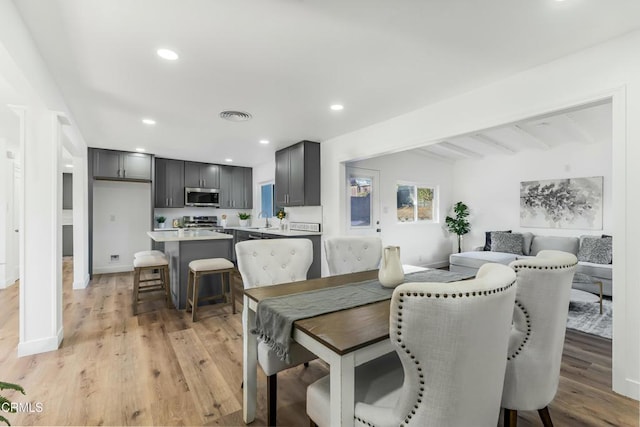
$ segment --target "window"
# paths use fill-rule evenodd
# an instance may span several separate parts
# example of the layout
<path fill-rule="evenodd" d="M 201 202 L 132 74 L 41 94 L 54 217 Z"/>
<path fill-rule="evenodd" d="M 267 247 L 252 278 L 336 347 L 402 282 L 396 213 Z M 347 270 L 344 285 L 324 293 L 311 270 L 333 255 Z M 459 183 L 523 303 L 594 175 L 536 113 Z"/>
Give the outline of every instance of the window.
<path fill-rule="evenodd" d="M 265 212 L 270 216 L 275 216 L 274 195 L 274 183 L 267 184 L 261 185 L 261 212 Z"/>
<path fill-rule="evenodd" d="M 422 221 L 437 222 L 436 213 L 436 188 L 422 185 L 398 183 L 397 188 L 397 218 L 398 222 L 413 222 Z"/>
<path fill-rule="evenodd" d="M 372 177 L 352 176 L 349 178 L 350 204 L 350 223 L 351 227 L 371 227 L 371 221 L 372 203 L 371 199 L 372 183 Z"/>

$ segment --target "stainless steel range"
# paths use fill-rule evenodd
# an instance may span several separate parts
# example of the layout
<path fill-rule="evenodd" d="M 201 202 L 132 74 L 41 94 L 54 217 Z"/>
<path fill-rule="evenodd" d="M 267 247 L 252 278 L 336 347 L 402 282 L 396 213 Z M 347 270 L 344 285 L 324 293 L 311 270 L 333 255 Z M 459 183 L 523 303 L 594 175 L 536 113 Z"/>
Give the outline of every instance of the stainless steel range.
<path fill-rule="evenodd" d="M 217 216 L 183 216 L 182 221 L 184 227 L 188 228 L 211 229 L 218 230 L 222 229 L 222 227 L 218 225 L 218 220 Z"/>

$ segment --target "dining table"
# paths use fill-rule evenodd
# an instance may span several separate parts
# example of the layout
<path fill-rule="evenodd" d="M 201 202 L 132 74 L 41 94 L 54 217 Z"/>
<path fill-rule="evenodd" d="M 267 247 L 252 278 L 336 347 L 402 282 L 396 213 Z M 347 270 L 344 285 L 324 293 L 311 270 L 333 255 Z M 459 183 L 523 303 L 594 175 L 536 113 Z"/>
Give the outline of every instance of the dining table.
<path fill-rule="evenodd" d="M 332 426 L 350 426 L 354 424 L 355 367 L 388 353 L 394 351 L 389 338 L 389 324 L 390 302 L 389 299 L 377 302 L 298 320 L 293 323 L 292 338 L 327 363 L 330 368 L 330 401 Z M 378 278 L 378 269 L 361 272 L 300 281 L 277 285 L 258 287 L 244 290 L 243 325 L 243 421 L 250 424 L 255 418 L 257 391 L 257 353 L 258 337 L 250 331 L 254 324 L 258 304 L 266 299 L 367 281 Z"/>

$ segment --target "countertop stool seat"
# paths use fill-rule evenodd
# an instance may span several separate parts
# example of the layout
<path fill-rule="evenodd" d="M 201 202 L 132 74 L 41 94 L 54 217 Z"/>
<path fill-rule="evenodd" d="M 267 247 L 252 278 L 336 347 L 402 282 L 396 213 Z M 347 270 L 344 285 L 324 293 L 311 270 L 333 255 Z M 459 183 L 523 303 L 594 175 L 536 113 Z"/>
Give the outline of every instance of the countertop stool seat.
<path fill-rule="evenodd" d="M 206 301 L 215 300 L 224 297 L 227 303 L 231 302 L 229 296 L 225 291 L 226 288 L 229 293 L 233 294 L 233 288 L 230 283 L 230 276 L 235 270 L 234 264 L 230 261 L 224 258 L 211 258 L 207 259 L 202 259 L 191 261 L 189 265 L 186 308 L 187 311 L 192 310 L 192 322 L 197 322 L 197 309 L 199 301 Z M 210 274 L 220 274 L 222 282 L 221 294 L 198 298 L 199 288 L 199 282 L 201 277 Z"/>
<path fill-rule="evenodd" d="M 164 253 L 162 251 L 156 250 L 149 250 L 145 251 L 141 251 L 137 252 L 134 254 L 134 258 L 137 258 L 147 256 L 155 256 L 166 257 Z"/>
<path fill-rule="evenodd" d="M 149 300 L 164 299 L 167 307 L 171 307 L 170 298 L 170 280 L 168 259 L 164 255 L 160 256 L 139 256 L 134 259 L 134 279 L 133 302 L 133 314 L 137 316 L 138 310 L 138 304 Z M 141 294 L 152 292 L 158 294 L 147 298 L 140 298 Z M 148 272 L 145 278 L 141 278 L 143 272 Z"/>

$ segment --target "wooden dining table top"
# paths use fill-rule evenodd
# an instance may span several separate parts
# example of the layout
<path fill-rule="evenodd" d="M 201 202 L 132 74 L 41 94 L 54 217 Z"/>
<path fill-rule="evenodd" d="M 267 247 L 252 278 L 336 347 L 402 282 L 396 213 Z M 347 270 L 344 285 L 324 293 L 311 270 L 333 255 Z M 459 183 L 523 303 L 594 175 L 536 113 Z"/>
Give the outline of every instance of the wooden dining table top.
<path fill-rule="evenodd" d="M 389 335 L 390 298 L 386 300 L 295 321 L 294 328 L 307 334 L 338 354 L 343 355 L 383 340 L 388 339 Z M 264 299 L 334 287 L 370 280 L 377 279 L 379 270 L 371 270 L 362 272 L 313 279 L 277 285 L 258 287 L 244 290 L 244 294 L 252 300 L 258 303 Z"/>

